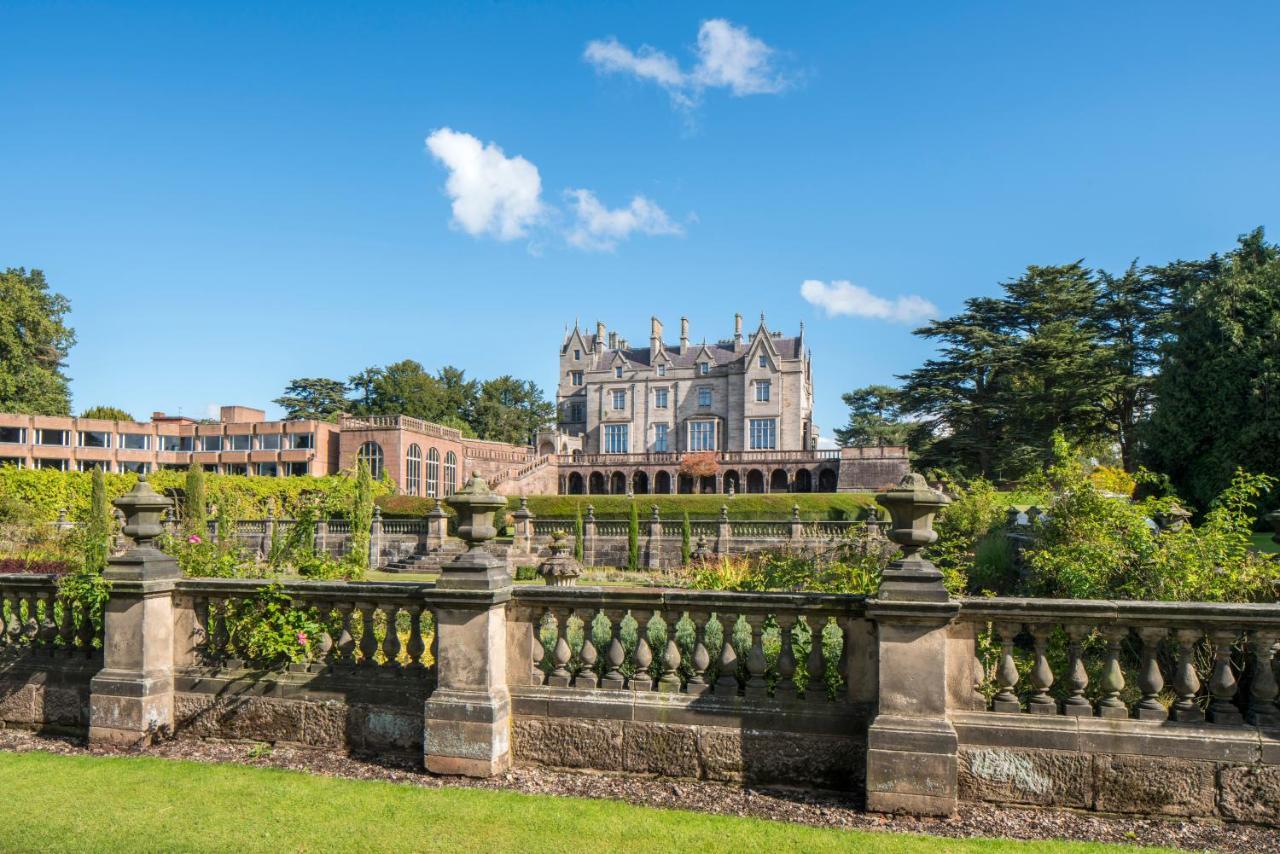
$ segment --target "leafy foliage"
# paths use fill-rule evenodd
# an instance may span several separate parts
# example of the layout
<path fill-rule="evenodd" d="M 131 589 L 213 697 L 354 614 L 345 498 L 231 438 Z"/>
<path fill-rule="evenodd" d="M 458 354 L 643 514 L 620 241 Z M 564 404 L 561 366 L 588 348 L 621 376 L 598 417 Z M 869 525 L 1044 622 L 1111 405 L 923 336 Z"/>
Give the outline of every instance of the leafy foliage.
<path fill-rule="evenodd" d="M 313 420 L 336 421 L 339 414 L 348 409 L 348 402 L 346 398 L 347 386 L 343 381 L 325 378 L 298 378 L 292 380 L 286 388 L 284 394 L 272 402 L 285 410 L 285 420 Z"/>
<path fill-rule="evenodd" d="M 90 407 L 80 412 L 78 417 L 84 419 L 93 419 L 115 421 L 122 421 L 131 422 L 135 420 L 131 414 L 120 408 L 112 406 L 106 406 L 100 405 Z"/>
<path fill-rule="evenodd" d="M 70 415 L 70 397 L 68 379 L 63 372 L 66 358 L 75 341 L 74 331 L 64 323 L 71 306 L 66 297 L 50 290 L 42 271 L 9 268 L 0 273 L 0 411 L 48 415 Z"/>
<path fill-rule="evenodd" d="M 632 571 L 638 571 L 640 567 L 639 527 L 638 504 L 632 500 L 628 525 L 628 569 Z"/>
<path fill-rule="evenodd" d="M 842 395 L 842 399 L 851 412 L 846 426 L 835 430 L 836 441 L 842 447 L 870 445 L 898 445 L 906 443 L 915 429 L 915 425 L 905 419 L 901 410 L 901 399 L 897 390 L 887 385 L 872 385 L 852 390 Z"/>
<path fill-rule="evenodd" d="M 372 523 L 374 502 L 373 482 L 370 470 L 364 460 L 359 460 L 357 468 L 354 492 L 350 515 L 351 531 L 350 549 L 347 559 L 361 575 L 369 566 L 370 527 Z"/>
<path fill-rule="evenodd" d="M 200 464 L 192 462 L 187 470 L 183 503 L 182 525 L 184 532 L 190 535 L 206 536 L 208 528 L 207 521 L 207 506 L 204 471 Z"/>

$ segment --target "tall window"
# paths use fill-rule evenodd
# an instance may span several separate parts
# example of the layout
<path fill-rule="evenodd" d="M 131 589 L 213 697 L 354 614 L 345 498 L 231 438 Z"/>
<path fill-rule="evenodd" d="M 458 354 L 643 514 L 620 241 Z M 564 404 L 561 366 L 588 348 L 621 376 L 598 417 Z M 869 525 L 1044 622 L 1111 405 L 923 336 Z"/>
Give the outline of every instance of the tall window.
<path fill-rule="evenodd" d="M 574 353 L 573 357 L 576 362 L 581 359 L 581 349 L 576 349 L 572 352 Z"/>
<path fill-rule="evenodd" d="M 622 378 L 623 374 L 623 366 L 616 366 L 614 370 L 614 374 L 616 378 Z"/>
<path fill-rule="evenodd" d="M 585 420 L 585 405 L 579 402 L 570 403 L 569 412 L 569 420 L 575 422 L 580 422 Z"/>
<path fill-rule="evenodd" d="M 695 421 L 689 423 L 689 450 L 694 451 L 704 451 L 715 450 L 715 423 L 711 421 Z"/>
<path fill-rule="evenodd" d="M 768 360 L 766 354 L 761 354 L 759 357 L 759 367 L 764 368 L 768 367 Z"/>
<path fill-rule="evenodd" d="M 659 364 L 656 370 L 658 377 L 665 377 L 667 374 L 667 364 Z"/>
<path fill-rule="evenodd" d="M 699 374 L 705 376 L 709 374 L 709 363 L 704 361 L 699 363 L 698 366 Z"/>
<path fill-rule="evenodd" d="M 421 492 L 422 454 L 420 446 L 415 443 L 409 446 L 406 456 L 405 485 L 406 494 L 417 497 Z"/>
<path fill-rule="evenodd" d="M 456 491 L 457 471 L 457 459 L 454 451 L 450 451 L 445 454 L 444 469 L 444 488 L 446 497 L 453 495 Z"/>
<path fill-rule="evenodd" d="M 382 477 L 384 459 L 383 451 L 378 443 L 370 441 L 361 445 L 357 456 L 358 460 L 365 463 L 374 479 L 378 479 Z"/>
<path fill-rule="evenodd" d="M 654 452 L 663 453 L 669 451 L 668 442 L 668 435 L 669 425 L 664 423 L 655 424 Z"/>
<path fill-rule="evenodd" d="M 776 449 L 776 419 L 749 419 L 749 447 L 753 450 L 771 450 Z"/>
<path fill-rule="evenodd" d="M 655 408 L 668 408 L 668 389 L 657 389 L 655 392 Z"/>
<path fill-rule="evenodd" d="M 698 405 L 701 407 L 708 407 L 712 405 L 712 392 L 710 388 L 703 387 L 698 389 Z"/>
<path fill-rule="evenodd" d="M 571 371 L 570 376 L 572 385 L 577 386 L 583 385 L 583 371 Z"/>
<path fill-rule="evenodd" d="M 621 390 L 616 390 L 612 392 L 612 408 L 615 410 L 624 410 L 626 406 L 626 392 Z"/>
<path fill-rule="evenodd" d="M 755 398 L 757 402 L 767 402 L 770 400 L 771 388 L 771 382 L 767 380 L 761 380 L 756 382 L 756 396 Z"/>
<path fill-rule="evenodd" d="M 604 452 L 611 454 L 622 454 L 628 452 L 628 424 L 610 424 L 604 426 Z"/>
<path fill-rule="evenodd" d="M 433 447 L 428 450 L 427 469 L 426 494 L 428 497 L 435 498 L 439 496 L 440 456 L 438 450 Z"/>

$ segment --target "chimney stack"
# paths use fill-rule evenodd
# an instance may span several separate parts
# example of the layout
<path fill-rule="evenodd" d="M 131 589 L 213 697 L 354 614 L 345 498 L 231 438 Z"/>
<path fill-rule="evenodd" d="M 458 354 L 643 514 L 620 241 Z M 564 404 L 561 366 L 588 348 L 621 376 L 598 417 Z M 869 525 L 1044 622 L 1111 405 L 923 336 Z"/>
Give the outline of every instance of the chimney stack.
<path fill-rule="evenodd" d="M 651 321 L 650 354 L 651 360 L 657 355 L 662 345 L 662 337 L 663 329 L 662 324 L 656 316 L 652 316 Z"/>
<path fill-rule="evenodd" d="M 605 345 L 606 329 L 605 325 L 602 321 L 597 321 L 596 328 L 595 347 L 596 351 L 600 351 L 604 349 Z"/>
<path fill-rule="evenodd" d="M 743 319 L 740 313 L 735 313 L 734 334 L 734 339 L 735 345 L 741 345 L 743 342 Z"/>
<path fill-rule="evenodd" d="M 687 317 L 681 317 L 680 348 L 681 355 L 688 351 L 689 344 L 689 323 Z"/>

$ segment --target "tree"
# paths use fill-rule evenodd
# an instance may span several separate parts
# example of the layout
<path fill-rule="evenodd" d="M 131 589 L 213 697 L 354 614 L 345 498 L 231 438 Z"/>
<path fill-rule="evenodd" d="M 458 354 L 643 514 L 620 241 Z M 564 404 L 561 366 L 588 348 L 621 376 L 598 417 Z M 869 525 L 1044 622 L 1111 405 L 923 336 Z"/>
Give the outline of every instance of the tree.
<path fill-rule="evenodd" d="M 899 392 L 887 385 L 872 385 L 856 389 L 843 395 L 842 400 L 850 408 L 850 418 L 846 426 L 835 430 L 836 441 L 842 447 L 865 445 L 899 445 L 905 443 L 916 426 L 903 419 L 899 406 Z"/>
<path fill-rule="evenodd" d="M 350 408 L 346 396 L 347 386 L 343 381 L 326 378 L 298 378 L 292 380 L 286 388 L 283 395 L 272 402 L 285 409 L 285 420 L 311 420 L 336 421 L 339 415 Z"/>
<path fill-rule="evenodd" d="M 546 400 L 540 388 L 533 381 L 523 381 L 509 375 L 504 375 L 481 384 L 472 425 L 479 436 L 484 439 L 522 445 L 531 443 L 535 432 L 555 420 L 555 406 Z"/>
<path fill-rule="evenodd" d="M 1152 386 L 1157 406 L 1143 434 L 1143 457 L 1147 465 L 1169 476 L 1178 493 L 1202 510 L 1230 483 L 1236 468 L 1273 475 L 1280 474 L 1280 310 L 1280 247 L 1266 242 L 1261 228 L 1241 237 L 1237 248 L 1221 259 L 1212 258 L 1203 265 L 1181 265 L 1170 274 L 1181 282 L 1173 298 L 1170 339 L 1162 351 L 1159 376 Z"/>
<path fill-rule="evenodd" d="M 574 558 L 579 561 L 582 561 L 584 556 L 584 526 L 580 502 L 575 509 L 574 548 Z"/>
<path fill-rule="evenodd" d="M 369 549 L 374 502 L 373 489 L 373 479 L 369 468 L 365 460 L 360 460 L 357 465 L 355 484 L 349 518 L 351 527 L 350 548 L 346 558 L 359 575 L 369 568 Z"/>
<path fill-rule="evenodd" d="M 92 476 L 89 509 L 82 525 L 84 563 L 83 570 L 89 573 L 100 574 L 106 567 L 109 554 L 109 542 L 112 532 L 113 520 L 109 503 L 107 497 L 104 474 L 102 468 L 94 468 Z"/>
<path fill-rule="evenodd" d="M 183 510 L 183 529 L 190 536 L 206 537 L 208 533 L 208 523 L 206 499 L 205 479 L 202 465 L 193 462 L 189 465 L 186 476 Z M 220 536 L 227 537 L 233 535 L 232 531 L 220 531 Z"/>
<path fill-rule="evenodd" d="M 135 420 L 132 415 L 124 410 L 117 407 L 100 405 L 87 408 L 79 413 L 79 418 L 90 419 L 131 422 Z"/>
<path fill-rule="evenodd" d="M 628 569 L 637 572 L 640 568 L 639 527 L 638 506 L 636 502 L 631 501 L 628 528 Z"/>
<path fill-rule="evenodd" d="M 0 411 L 44 415 L 70 415 L 70 396 L 68 379 L 63 372 L 67 355 L 75 340 L 74 331 L 63 321 L 71 305 L 64 295 L 50 291 L 42 271 L 8 267 L 0 276 Z"/>

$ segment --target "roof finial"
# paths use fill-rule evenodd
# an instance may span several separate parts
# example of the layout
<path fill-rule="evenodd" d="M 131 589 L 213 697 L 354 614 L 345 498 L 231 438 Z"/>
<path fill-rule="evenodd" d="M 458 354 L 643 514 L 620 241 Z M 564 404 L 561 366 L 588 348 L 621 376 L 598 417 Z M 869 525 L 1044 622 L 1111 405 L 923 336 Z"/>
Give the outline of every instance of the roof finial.
<path fill-rule="evenodd" d="M 761 310 L 760 317 L 760 322 L 762 326 L 765 324 L 765 312 Z"/>

